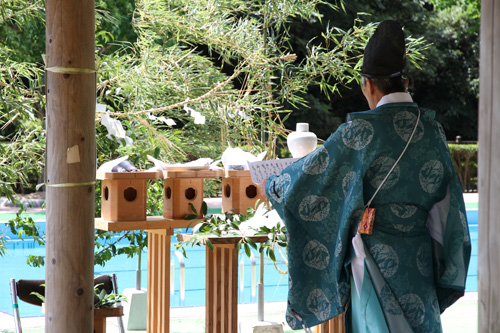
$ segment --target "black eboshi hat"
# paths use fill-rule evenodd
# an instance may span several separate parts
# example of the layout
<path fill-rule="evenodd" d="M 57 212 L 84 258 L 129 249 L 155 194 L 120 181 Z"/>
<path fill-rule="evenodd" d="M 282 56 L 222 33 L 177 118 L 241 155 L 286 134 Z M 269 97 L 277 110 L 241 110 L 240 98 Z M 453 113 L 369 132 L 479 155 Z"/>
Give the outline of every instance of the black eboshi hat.
<path fill-rule="evenodd" d="M 370 39 L 365 49 L 361 75 L 370 78 L 390 78 L 403 75 L 403 71 L 405 67 L 406 60 L 405 51 L 405 38 L 403 29 L 399 22 L 392 20 L 387 20 L 380 23 L 372 37 Z"/>

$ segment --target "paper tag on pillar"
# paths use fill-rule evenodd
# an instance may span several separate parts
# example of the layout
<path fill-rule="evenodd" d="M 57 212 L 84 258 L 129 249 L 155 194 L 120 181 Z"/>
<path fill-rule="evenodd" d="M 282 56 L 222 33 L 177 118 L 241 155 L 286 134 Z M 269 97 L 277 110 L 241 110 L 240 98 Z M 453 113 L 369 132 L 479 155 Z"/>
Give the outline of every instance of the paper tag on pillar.
<path fill-rule="evenodd" d="M 74 146 L 67 149 L 66 160 L 66 162 L 67 164 L 78 163 L 80 162 L 80 157 L 78 144 Z"/>
<path fill-rule="evenodd" d="M 361 234 L 366 234 L 370 235 L 372 234 L 375 215 L 375 208 L 365 208 L 365 209 L 362 216 L 358 226 L 358 232 Z"/>

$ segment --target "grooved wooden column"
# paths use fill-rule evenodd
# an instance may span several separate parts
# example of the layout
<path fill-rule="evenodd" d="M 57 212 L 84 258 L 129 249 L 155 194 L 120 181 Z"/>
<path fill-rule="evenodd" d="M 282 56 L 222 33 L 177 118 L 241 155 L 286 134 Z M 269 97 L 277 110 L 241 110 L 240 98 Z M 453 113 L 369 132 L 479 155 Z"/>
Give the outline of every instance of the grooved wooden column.
<path fill-rule="evenodd" d="M 500 150 L 498 146 L 500 134 L 500 2 L 493 0 L 482 0 L 481 5 L 480 72 L 479 125 L 479 155 L 478 186 L 479 190 L 478 253 L 478 314 L 479 332 L 499 332 L 500 326 L 500 286 L 498 279 L 500 272 L 500 263 L 498 256 L 500 249 L 500 206 L 498 202 L 500 195 Z"/>
<path fill-rule="evenodd" d="M 154 333 L 169 333 L 170 297 L 170 251 L 171 237 L 173 234 L 173 229 L 170 228 L 162 230 L 148 230 L 148 279 L 147 308 L 147 332 Z"/>
<path fill-rule="evenodd" d="M 93 0 L 84 1 L 78 0 L 46 0 L 46 97 L 47 105 L 46 116 L 47 143 L 46 156 L 46 196 L 47 200 L 46 251 L 46 304 L 45 331 L 49 333 L 70 332 L 92 332 L 93 324 L 93 307 L 94 189 L 96 164 L 95 129 L 95 114 L 96 94 L 94 50 L 94 26 L 95 6 Z"/>
<path fill-rule="evenodd" d="M 237 310 L 238 304 L 238 291 L 237 287 L 238 273 L 238 254 L 236 250 L 236 244 L 213 244 L 213 251 L 207 248 L 206 253 L 206 332 L 215 333 L 228 333 L 237 332 L 238 318 Z"/>

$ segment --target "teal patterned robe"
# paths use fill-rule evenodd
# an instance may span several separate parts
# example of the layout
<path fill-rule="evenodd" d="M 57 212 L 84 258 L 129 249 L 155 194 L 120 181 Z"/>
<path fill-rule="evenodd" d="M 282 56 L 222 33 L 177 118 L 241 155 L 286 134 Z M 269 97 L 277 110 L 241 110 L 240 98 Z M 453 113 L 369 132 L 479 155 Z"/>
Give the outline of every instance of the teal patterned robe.
<path fill-rule="evenodd" d="M 287 322 L 294 329 L 314 326 L 338 315 L 345 311 L 351 292 L 351 276 L 350 264 L 354 254 L 351 242 L 364 207 L 399 156 L 411 134 L 417 118 L 418 106 L 414 103 L 393 103 L 380 106 L 371 111 L 351 113 L 349 121 L 338 128 L 321 147 L 289 166 L 278 176 L 269 177 L 266 186 L 266 194 L 286 225 L 288 234 L 289 284 Z M 452 163 L 442 127 L 435 121 L 433 111 L 421 110 L 421 117 L 412 141 L 404 155 L 373 201 L 371 207 L 377 208 L 373 234 L 361 236 L 367 255 L 365 267 L 379 301 L 386 324 L 390 331 L 441 332 L 440 314 L 463 295 L 470 256 L 471 246 L 461 187 Z"/>

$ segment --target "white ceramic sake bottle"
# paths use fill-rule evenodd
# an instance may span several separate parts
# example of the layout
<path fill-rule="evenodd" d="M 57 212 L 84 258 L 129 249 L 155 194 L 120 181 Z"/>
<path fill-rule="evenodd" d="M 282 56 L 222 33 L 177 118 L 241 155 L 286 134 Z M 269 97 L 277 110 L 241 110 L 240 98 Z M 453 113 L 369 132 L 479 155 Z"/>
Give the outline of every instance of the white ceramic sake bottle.
<path fill-rule="evenodd" d="M 316 148 L 317 144 L 317 136 L 313 132 L 309 132 L 309 123 L 296 123 L 296 131 L 289 134 L 287 138 L 287 145 L 289 150 L 294 158 L 299 158 L 303 157 L 311 152 Z"/>

